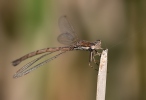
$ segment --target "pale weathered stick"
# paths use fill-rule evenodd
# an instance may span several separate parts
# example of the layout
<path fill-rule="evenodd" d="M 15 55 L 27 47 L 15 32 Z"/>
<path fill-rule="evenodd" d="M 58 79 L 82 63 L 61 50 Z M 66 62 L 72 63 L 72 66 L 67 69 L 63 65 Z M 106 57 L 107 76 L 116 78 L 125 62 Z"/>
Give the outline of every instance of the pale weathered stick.
<path fill-rule="evenodd" d="M 103 50 L 101 55 L 99 69 L 97 79 L 97 89 L 96 93 L 97 91 L 96 96 L 96 100 L 105 100 L 106 86 L 106 82 L 107 68 L 107 59 L 108 55 L 107 57 L 108 51 L 108 49 L 104 50 Z"/>

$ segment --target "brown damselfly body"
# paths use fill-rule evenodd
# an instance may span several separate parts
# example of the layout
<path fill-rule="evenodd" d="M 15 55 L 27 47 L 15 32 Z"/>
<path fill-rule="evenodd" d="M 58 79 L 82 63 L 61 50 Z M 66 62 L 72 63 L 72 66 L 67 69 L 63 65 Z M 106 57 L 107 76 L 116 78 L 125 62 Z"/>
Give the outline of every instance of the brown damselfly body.
<path fill-rule="evenodd" d="M 47 63 L 56 58 L 64 53 L 68 52 L 66 51 L 81 50 L 90 51 L 89 66 L 92 67 L 90 63 L 92 62 L 92 61 L 96 63 L 95 58 L 96 55 L 100 56 L 100 52 L 99 54 L 98 50 L 102 50 L 101 45 L 101 41 L 99 40 L 97 40 L 93 42 L 86 41 L 84 40 L 80 40 L 75 32 L 73 28 L 67 19 L 67 17 L 65 16 L 61 16 L 58 21 L 59 27 L 62 33 L 58 36 L 57 40 L 61 43 L 69 46 L 61 47 L 52 47 L 46 48 L 29 53 L 25 55 L 20 58 L 17 59 L 12 62 L 13 66 L 17 66 L 19 64 L 23 61 L 31 57 L 36 56 L 36 55 L 45 53 L 45 54 L 33 60 L 25 65 L 16 72 L 13 77 L 16 78 L 20 77 L 27 74 L 41 66 L 42 66 Z M 33 66 L 34 63 L 46 56 L 51 54 L 52 53 L 56 52 L 59 51 L 60 53 L 38 64 Z"/>

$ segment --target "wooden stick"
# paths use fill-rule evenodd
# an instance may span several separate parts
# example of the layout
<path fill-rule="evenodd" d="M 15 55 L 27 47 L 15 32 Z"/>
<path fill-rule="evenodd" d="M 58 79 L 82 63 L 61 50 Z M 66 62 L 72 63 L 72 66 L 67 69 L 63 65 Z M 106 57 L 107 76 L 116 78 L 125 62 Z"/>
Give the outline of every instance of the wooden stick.
<path fill-rule="evenodd" d="M 96 96 L 96 100 L 105 100 L 106 86 L 106 82 L 107 68 L 107 59 L 108 49 L 104 50 L 103 50 L 101 55 L 99 69 L 97 79 L 97 87 Z"/>

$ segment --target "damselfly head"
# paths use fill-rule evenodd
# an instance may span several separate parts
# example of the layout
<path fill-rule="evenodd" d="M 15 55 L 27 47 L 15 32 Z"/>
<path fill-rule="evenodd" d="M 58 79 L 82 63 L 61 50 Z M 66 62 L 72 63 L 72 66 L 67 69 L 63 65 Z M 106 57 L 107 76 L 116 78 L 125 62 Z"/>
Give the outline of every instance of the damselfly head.
<path fill-rule="evenodd" d="M 102 49 L 101 46 L 101 40 L 96 40 L 94 43 L 94 49 L 99 50 L 97 49 Z"/>

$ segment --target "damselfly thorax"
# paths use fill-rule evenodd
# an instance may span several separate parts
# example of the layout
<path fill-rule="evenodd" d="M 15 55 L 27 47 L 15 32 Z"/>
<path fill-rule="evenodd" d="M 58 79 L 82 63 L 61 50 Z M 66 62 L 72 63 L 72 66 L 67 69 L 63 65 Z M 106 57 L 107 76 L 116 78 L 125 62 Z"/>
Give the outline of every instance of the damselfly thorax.
<path fill-rule="evenodd" d="M 63 16 L 59 18 L 59 22 L 58 22 L 61 32 L 63 33 L 59 35 L 57 39 L 60 43 L 61 43 L 69 46 L 61 47 L 51 47 L 42 49 L 29 53 L 25 55 L 20 58 L 17 59 L 12 62 L 13 66 L 16 66 L 28 58 L 41 54 L 45 53 L 45 54 L 33 60 L 25 65 L 16 72 L 13 77 L 16 78 L 20 77 L 27 74 L 41 66 L 47 63 L 56 58 L 60 55 L 68 51 L 79 50 L 83 50 L 88 51 L 90 52 L 89 65 L 91 67 L 92 67 L 90 63 L 91 63 L 93 60 L 95 64 L 96 62 L 94 57 L 98 55 L 99 56 L 100 56 L 100 52 L 99 54 L 98 50 L 102 49 L 101 46 L 101 41 L 99 40 L 95 40 L 97 41 L 91 42 L 87 41 L 78 39 L 78 37 L 73 28 L 68 21 L 66 16 Z M 32 66 L 34 63 L 46 56 L 52 53 L 56 52 L 59 51 L 60 51 L 60 53 L 36 65 Z"/>

